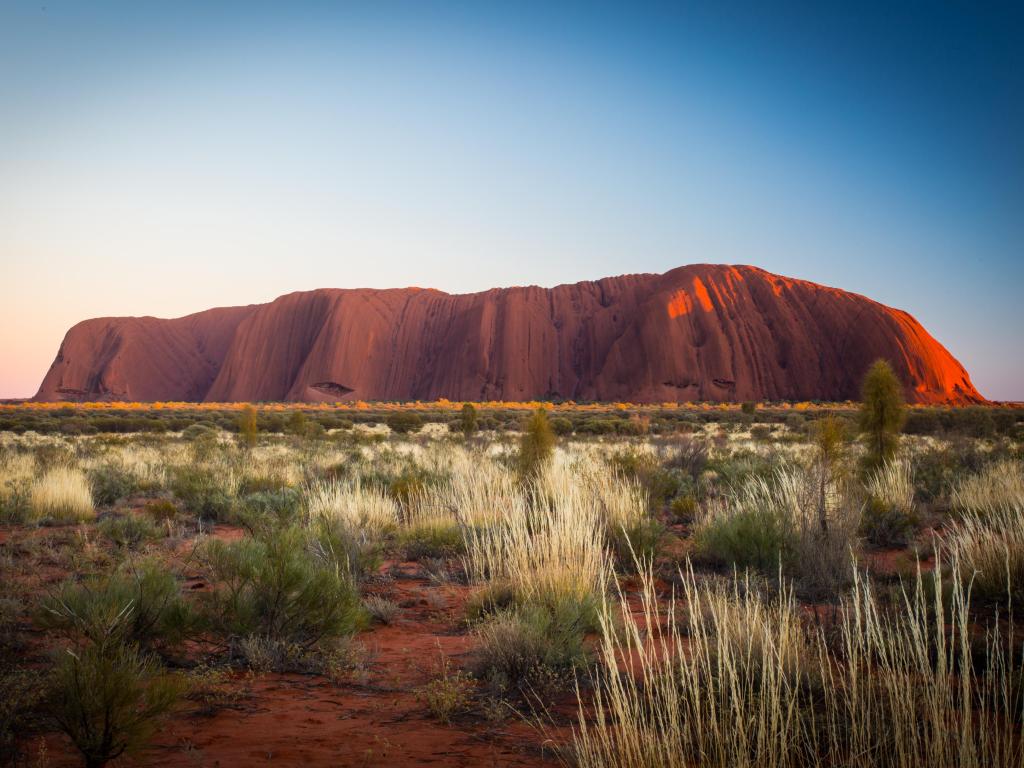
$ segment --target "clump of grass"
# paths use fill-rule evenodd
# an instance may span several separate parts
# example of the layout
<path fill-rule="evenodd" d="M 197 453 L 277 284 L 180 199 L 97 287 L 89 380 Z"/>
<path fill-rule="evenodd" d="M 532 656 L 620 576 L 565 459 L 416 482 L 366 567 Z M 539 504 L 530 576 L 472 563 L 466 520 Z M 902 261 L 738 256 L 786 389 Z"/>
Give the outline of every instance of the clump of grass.
<path fill-rule="evenodd" d="M 572 677 L 573 670 L 586 664 L 587 655 L 583 640 L 583 630 L 588 619 L 580 615 L 576 606 L 569 604 L 550 606 L 529 604 L 494 614 L 476 628 L 477 650 L 476 672 L 498 695 L 543 695 L 565 685 Z"/>
<path fill-rule="evenodd" d="M 1021 714 L 1020 662 L 997 632 L 988 635 L 980 660 L 972 642 L 966 589 L 954 563 L 948 608 L 937 590 L 934 604 L 929 603 L 921 578 L 893 613 L 885 613 L 874 597 L 870 583 L 855 579 L 851 596 L 842 606 L 833 642 L 804 620 L 792 594 L 783 592 L 771 602 L 737 581 L 729 591 L 699 583 L 690 568 L 681 574 L 682 600 L 661 608 L 651 572 L 644 575 L 641 617 L 636 618 L 625 598 L 603 612 L 602 666 L 592 701 L 579 693 L 579 722 L 566 760 L 585 768 L 706 765 L 799 767 L 821 763 L 906 768 L 913 766 L 1018 766 L 1024 756 L 1015 723 Z M 615 619 L 625 628 L 615 632 Z"/>
<path fill-rule="evenodd" d="M 568 494 L 552 500 L 538 493 L 534 495 L 532 504 L 523 497 L 507 509 L 502 522 L 486 527 L 465 529 L 467 554 L 464 559 L 464 568 L 472 582 L 498 581 L 507 583 L 520 603 L 535 602 L 551 606 L 565 602 L 594 606 L 602 593 L 607 572 L 601 521 L 596 508 L 582 504 L 579 490 L 570 490 Z"/>
<path fill-rule="evenodd" d="M 373 618 L 383 624 L 388 625 L 392 624 L 399 612 L 399 608 L 398 604 L 391 600 L 378 595 L 370 595 L 363 600 L 363 607 Z"/>
<path fill-rule="evenodd" d="M 223 522 L 229 522 L 234 510 L 235 500 L 231 484 L 231 478 L 203 466 L 184 466 L 176 468 L 171 485 L 174 494 L 192 514 L 202 519 Z"/>
<path fill-rule="evenodd" d="M 1018 602 L 1024 599 L 1024 503 L 1004 506 L 997 511 L 967 515 L 952 528 L 948 538 L 948 545 L 966 575 L 972 579 L 972 590 L 982 600 L 995 603 Z"/>
<path fill-rule="evenodd" d="M 467 672 L 453 667 L 450 659 L 442 655 L 432 679 L 417 689 L 416 695 L 427 707 L 433 716 L 445 723 L 450 723 L 454 716 L 468 709 L 471 703 L 475 682 Z"/>
<path fill-rule="evenodd" d="M 819 467 L 810 469 L 791 468 L 777 471 L 770 481 L 758 476 L 751 477 L 727 497 L 710 502 L 696 524 L 694 536 L 696 554 L 702 559 L 733 567 L 752 568 L 770 575 L 782 572 L 795 578 L 801 594 L 812 599 L 833 597 L 847 587 L 851 580 L 860 510 L 840 486 L 827 493 L 823 507 Z"/>
<path fill-rule="evenodd" d="M 861 525 L 861 531 L 868 542 L 878 547 L 895 546 L 905 546 L 912 538 L 919 522 L 914 503 L 915 489 L 911 463 L 903 457 L 893 457 L 869 475 L 866 485 L 868 496 Z"/>
<path fill-rule="evenodd" d="M 981 515 L 997 514 L 1009 508 L 1024 506 L 1024 461 L 1016 460 L 1003 460 L 988 465 L 981 472 L 967 477 L 959 483 L 952 493 L 952 504 L 955 510 Z"/>
<path fill-rule="evenodd" d="M 118 547 L 126 549 L 136 549 L 146 542 L 159 538 L 162 530 L 148 517 L 127 514 L 102 520 L 97 527 L 101 533 L 115 543 Z"/>
<path fill-rule="evenodd" d="M 32 454 L 26 453 L 16 453 L 5 451 L 0 456 L 0 520 L 12 523 L 23 523 L 31 517 L 31 494 L 36 462 Z"/>
<path fill-rule="evenodd" d="M 408 560 L 416 560 L 448 558 L 460 555 L 465 552 L 465 543 L 462 531 L 455 522 L 425 520 L 401 527 L 399 538 L 399 544 Z"/>
<path fill-rule="evenodd" d="M 397 502 L 379 487 L 360 483 L 342 483 L 335 481 L 313 483 L 305 489 L 305 497 L 310 519 L 321 519 L 337 520 L 353 531 L 358 531 L 379 538 L 394 530 L 399 520 L 399 510 Z"/>
<path fill-rule="evenodd" d="M 61 466 L 49 470 L 32 485 L 30 505 L 32 519 L 36 521 L 46 520 L 61 523 L 71 523 L 84 522 L 95 518 L 95 510 L 88 480 L 85 473 L 77 469 Z"/>

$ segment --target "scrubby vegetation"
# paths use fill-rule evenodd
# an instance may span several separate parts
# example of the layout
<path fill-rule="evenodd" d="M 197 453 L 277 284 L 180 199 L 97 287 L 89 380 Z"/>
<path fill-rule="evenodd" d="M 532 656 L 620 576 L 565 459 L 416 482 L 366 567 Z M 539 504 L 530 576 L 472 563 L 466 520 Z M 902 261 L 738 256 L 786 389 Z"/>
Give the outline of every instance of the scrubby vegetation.
<path fill-rule="evenodd" d="M 1012 409 L 916 409 L 900 405 L 881 367 L 868 376 L 864 406 L 655 407 L 469 404 L 357 407 L 24 408 L 0 410 L 0 500 L 0 759 L 26 765 L 47 750 L 97 765 L 133 751 L 143 763 L 153 729 L 186 719 L 189 733 L 226 717 L 236 728 L 273 707 L 273 692 L 298 690 L 360 726 L 339 741 L 335 762 L 367 762 L 372 716 L 386 702 L 402 723 L 429 722 L 435 739 L 460 733 L 510 749 L 533 732 L 537 744 L 522 760 L 589 766 L 1021 765 L 1024 634 L 1015 622 L 1024 593 L 1024 461 L 1020 414 Z M 529 725 L 512 736 L 490 725 L 510 719 Z"/>

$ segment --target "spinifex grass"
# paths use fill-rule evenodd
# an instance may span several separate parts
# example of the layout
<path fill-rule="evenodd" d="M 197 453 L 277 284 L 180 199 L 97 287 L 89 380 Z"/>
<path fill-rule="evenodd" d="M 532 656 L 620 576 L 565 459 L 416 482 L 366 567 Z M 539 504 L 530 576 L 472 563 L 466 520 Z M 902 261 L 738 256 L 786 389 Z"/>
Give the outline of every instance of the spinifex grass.
<path fill-rule="evenodd" d="M 805 622 L 791 593 L 765 600 L 744 581 L 724 590 L 699 583 L 692 570 L 681 572 L 682 598 L 660 608 L 651 572 L 644 577 L 641 616 L 637 619 L 624 599 L 603 610 L 602 672 L 597 677 L 592 702 L 579 690 L 579 722 L 566 761 L 587 768 L 621 767 L 762 766 L 796 768 L 809 765 L 917 767 L 921 766 L 1019 766 L 1024 757 L 1016 726 L 1022 714 L 1020 648 L 1008 649 L 1005 635 L 996 630 L 985 637 L 982 662 L 973 657 L 968 596 L 958 568 L 952 568 L 950 608 L 943 607 L 941 582 L 931 602 L 920 580 L 894 612 L 882 611 L 867 581 L 855 580 L 851 597 L 843 604 L 833 640 Z"/>

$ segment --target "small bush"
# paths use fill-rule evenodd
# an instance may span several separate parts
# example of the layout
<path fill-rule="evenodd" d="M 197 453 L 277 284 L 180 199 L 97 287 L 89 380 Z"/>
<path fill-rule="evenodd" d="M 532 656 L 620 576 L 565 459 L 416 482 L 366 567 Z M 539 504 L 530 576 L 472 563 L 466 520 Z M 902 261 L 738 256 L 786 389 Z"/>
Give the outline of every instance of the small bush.
<path fill-rule="evenodd" d="M 259 528 L 275 528 L 294 524 L 301 516 L 302 498 L 299 492 L 291 488 L 282 488 L 278 490 L 250 493 L 239 501 L 237 515 L 239 522 L 252 530 Z"/>
<path fill-rule="evenodd" d="M 669 511 L 674 519 L 679 522 L 686 523 L 692 522 L 695 518 L 699 510 L 699 506 L 697 501 L 691 494 L 674 498 L 669 506 Z"/>
<path fill-rule="evenodd" d="M 145 542 L 155 540 L 161 536 L 161 531 L 150 518 L 128 514 L 121 516 L 108 518 L 100 522 L 98 526 L 100 533 L 107 537 L 119 547 L 127 549 L 136 549 Z"/>
<path fill-rule="evenodd" d="M 755 476 L 726 498 L 710 502 L 697 524 L 694 535 L 695 551 L 700 559 L 741 568 L 754 568 L 769 576 L 781 573 L 793 577 L 802 595 L 813 600 L 833 597 L 850 583 L 853 573 L 852 553 L 860 520 L 860 508 L 838 488 L 837 499 L 822 506 L 820 467 L 815 470 L 793 469 L 777 471 L 770 481 Z"/>
<path fill-rule="evenodd" d="M 381 623 L 387 625 L 391 624 L 397 616 L 399 611 L 399 605 L 393 601 L 383 597 L 375 595 L 371 595 L 363 600 L 363 606 L 370 616 Z"/>
<path fill-rule="evenodd" d="M 238 427 L 239 439 L 242 445 L 248 448 L 254 447 L 258 440 L 257 410 L 250 404 L 245 404 L 238 417 Z"/>
<path fill-rule="evenodd" d="M 500 612 L 484 622 L 476 631 L 478 646 L 477 674 L 487 682 L 493 690 L 502 694 L 514 693 L 543 695 L 559 688 L 567 682 L 574 669 L 585 665 L 588 661 L 583 639 L 587 627 L 580 614 L 571 605 L 550 607 L 527 603 L 513 610 Z"/>
<path fill-rule="evenodd" d="M 88 481 L 84 473 L 79 470 L 63 467 L 57 467 L 50 470 L 32 486 L 30 506 L 32 518 L 36 520 L 49 520 L 60 523 L 83 522 L 95 518 L 95 511 Z"/>
<path fill-rule="evenodd" d="M 870 498 L 864 508 L 860 530 L 866 541 L 877 547 L 905 547 L 913 538 L 918 522 L 915 516 L 880 499 Z"/>
<path fill-rule="evenodd" d="M 21 749 L 23 737 L 34 724 L 38 714 L 37 710 L 45 692 L 45 681 L 41 679 L 39 673 L 26 669 L 10 669 L 0 668 L 0 764 L 15 766 L 28 764 Z"/>
<path fill-rule="evenodd" d="M 401 411 L 387 415 L 384 423 L 394 432 L 400 434 L 406 434 L 418 432 L 422 427 L 424 422 L 422 416 L 418 413 L 406 411 Z"/>
<path fill-rule="evenodd" d="M 164 523 L 175 519 L 179 513 L 177 507 L 169 500 L 160 499 L 148 502 L 144 508 L 145 513 L 157 522 Z"/>
<path fill-rule="evenodd" d="M 861 531 L 866 540 L 875 546 L 882 547 L 905 546 L 913 537 L 919 522 L 914 505 L 915 492 L 911 465 L 904 459 L 895 458 L 888 461 L 870 475 L 867 483 L 868 499 L 862 516 Z"/>
<path fill-rule="evenodd" d="M 90 644 L 81 649 L 64 653 L 53 676 L 49 710 L 58 727 L 68 736 L 84 758 L 87 768 L 99 768 L 123 754 L 130 754 L 144 745 L 154 730 L 159 719 L 170 710 L 185 689 L 183 678 L 165 674 L 153 659 L 143 656 L 134 646 L 118 644 L 114 646 Z"/>
<path fill-rule="evenodd" d="M 762 507 L 755 507 L 705 519 L 694 534 L 694 548 L 698 558 L 722 565 L 734 565 L 744 569 L 748 567 L 769 572 L 778 569 L 785 549 L 790 545 L 789 533 L 786 528 L 785 523 L 773 509 Z"/>
<path fill-rule="evenodd" d="M 626 478 L 637 481 L 646 492 L 652 505 L 659 508 L 677 493 L 681 485 L 681 479 L 676 472 L 661 466 L 653 454 L 634 450 L 623 450 L 611 455 L 609 462 L 613 469 Z"/>
<path fill-rule="evenodd" d="M 174 644 L 184 639 L 196 625 L 196 619 L 181 596 L 178 582 L 172 573 L 155 561 L 144 561 L 138 568 L 78 581 L 65 581 L 54 594 L 44 599 L 36 620 L 43 628 L 57 631 L 76 642 L 86 640 L 99 644 L 115 632 L 123 642 L 143 644 L 149 646 L 159 643 Z"/>
<path fill-rule="evenodd" d="M 651 561 L 656 557 L 665 528 L 661 522 L 653 518 L 648 518 L 635 522 L 628 526 L 610 530 L 609 537 L 612 549 L 619 567 L 625 570 L 632 570 L 636 564 Z"/>
<path fill-rule="evenodd" d="M 415 561 L 431 558 L 449 558 L 465 553 L 465 541 L 461 529 L 455 524 L 425 522 L 421 524 L 411 525 L 402 529 L 399 536 L 399 545 L 403 548 L 406 559 Z"/>
<path fill-rule="evenodd" d="M 296 643 L 307 648 L 324 638 L 351 633 L 360 625 L 363 617 L 356 589 L 346 570 L 329 551 L 317 547 L 304 530 L 293 526 L 269 533 L 229 543 L 218 540 L 208 541 L 202 556 L 215 589 L 205 595 L 211 625 L 225 635 L 239 637 L 254 635 Z"/>
<path fill-rule="evenodd" d="M 134 493 L 139 488 L 134 476 L 119 467 L 107 465 L 93 470 L 90 474 L 90 481 L 93 497 L 96 503 L 103 506 L 112 505 Z"/>
<path fill-rule="evenodd" d="M 224 522 L 230 520 L 234 507 L 234 499 L 212 471 L 194 467 L 183 467 L 176 471 L 171 486 L 172 491 L 191 513 L 202 519 Z"/>
<path fill-rule="evenodd" d="M 464 436 L 468 437 L 477 431 L 479 427 L 477 413 L 475 406 L 471 403 L 464 403 L 461 409 L 458 427 Z"/>
<path fill-rule="evenodd" d="M 860 426 L 867 450 L 864 457 L 865 466 L 869 469 L 878 468 L 896 454 L 899 433 L 905 418 L 902 385 L 888 362 L 882 358 L 874 362 L 866 374 L 862 384 L 862 403 L 860 413 Z"/>
<path fill-rule="evenodd" d="M 554 450 L 556 438 L 548 419 L 547 412 L 542 408 L 538 408 L 526 422 L 523 434 L 520 440 L 519 452 L 517 460 L 520 473 L 523 477 L 535 476 L 549 460 Z"/>
<path fill-rule="evenodd" d="M 431 681 L 417 689 L 417 696 L 427 707 L 433 716 L 445 723 L 450 723 L 453 716 L 466 710 L 470 705 L 475 684 L 471 676 L 463 670 L 454 669 L 448 657 L 442 657 L 437 672 Z"/>
<path fill-rule="evenodd" d="M 557 437 L 563 437 L 571 435 L 574 430 L 573 424 L 571 420 L 565 417 L 556 417 L 550 420 L 551 427 Z"/>

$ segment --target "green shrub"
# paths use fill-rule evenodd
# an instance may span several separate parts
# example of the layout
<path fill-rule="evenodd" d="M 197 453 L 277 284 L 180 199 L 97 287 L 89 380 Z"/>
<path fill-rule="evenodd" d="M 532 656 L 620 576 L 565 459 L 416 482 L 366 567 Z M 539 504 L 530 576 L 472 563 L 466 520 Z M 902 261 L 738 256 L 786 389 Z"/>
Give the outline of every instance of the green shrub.
<path fill-rule="evenodd" d="M 904 547 L 913 539 L 919 521 L 913 510 L 904 508 L 881 499 L 869 498 L 863 510 L 860 529 L 866 541 L 877 547 Z"/>
<path fill-rule="evenodd" d="M 12 478 L 0 483 L 0 522 L 11 524 L 23 524 L 32 517 L 31 503 L 32 481 L 27 478 Z"/>
<path fill-rule="evenodd" d="M 556 438 L 548 419 L 547 412 L 542 408 L 538 408 L 526 422 L 520 442 L 518 458 L 518 468 L 522 476 L 527 477 L 535 475 L 549 460 L 555 448 Z"/>
<path fill-rule="evenodd" d="M 429 558 L 450 558 L 465 552 L 465 541 L 462 531 L 457 525 L 437 524 L 423 524 L 409 526 L 402 529 L 399 536 L 399 544 L 403 549 L 407 560 L 419 560 Z"/>
<path fill-rule="evenodd" d="M 240 523 L 252 530 L 285 526 L 295 523 L 301 515 L 302 497 L 297 490 L 285 487 L 278 490 L 250 493 L 239 501 L 237 516 Z"/>
<path fill-rule="evenodd" d="M 130 514 L 103 519 L 97 527 L 101 533 L 112 541 L 119 547 L 129 549 L 135 549 L 145 542 L 159 538 L 162 532 L 150 518 Z"/>
<path fill-rule="evenodd" d="M 290 642 L 309 647 L 324 638 L 354 632 L 363 620 L 358 594 L 353 582 L 334 552 L 316 545 L 302 528 L 291 526 L 273 532 L 232 542 L 213 540 L 208 542 L 202 554 L 214 590 L 204 595 L 212 626 L 226 636 L 242 637 L 254 635 Z"/>
<path fill-rule="evenodd" d="M 652 518 L 648 518 L 629 527 L 610 531 L 611 544 L 618 566 L 623 570 L 632 571 L 638 562 L 642 563 L 654 560 L 658 553 L 662 536 L 665 528 L 661 522 Z"/>
<path fill-rule="evenodd" d="M 574 669 L 586 666 L 588 656 L 582 639 L 587 628 L 580 614 L 570 607 L 549 608 L 544 606 L 530 604 L 495 614 L 476 629 L 478 644 L 476 674 L 499 694 L 545 695 L 561 689 L 570 681 Z"/>
<path fill-rule="evenodd" d="M 513 586 L 505 581 L 492 581 L 487 582 L 471 594 L 466 603 L 465 608 L 467 618 L 473 621 L 513 608 L 517 602 L 517 595 Z"/>
<path fill-rule="evenodd" d="M 188 441 L 207 440 L 216 439 L 217 433 L 217 426 L 210 422 L 205 421 L 191 424 L 182 430 L 182 438 Z"/>
<path fill-rule="evenodd" d="M 695 533 L 694 540 L 695 553 L 698 557 L 720 565 L 733 565 L 743 568 L 750 567 L 770 573 L 777 570 L 785 553 L 791 546 L 788 530 L 783 519 L 769 510 L 757 508 L 750 508 L 715 520 Z"/>
<path fill-rule="evenodd" d="M 234 499 L 223 486 L 217 476 L 211 471 L 196 467 L 181 467 L 175 473 L 171 487 L 172 492 L 186 507 L 191 513 L 202 519 L 224 522 L 230 520 L 234 507 Z"/>
<path fill-rule="evenodd" d="M 64 653 L 53 675 L 48 709 L 61 731 L 65 733 L 83 756 L 87 768 L 99 768 L 123 754 L 130 754 L 144 745 L 153 732 L 159 719 L 169 711 L 184 691 L 185 685 L 182 677 L 165 674 L 154 660 L 141 654 L 134 646 L 121 644 L 109 645 L 89 644 L 77 651 Z"/>
<path fill-rule="evenodd" d="M 882 358 L 874 362 L 864 377 L 862 388 L 862 403 L 860 413 L 860 426 L 867 450 L 864 459 L 865 466 L 870 469 L 879 467 L 894 456 L 898 445 L 898 438 L 904 419 L 903 387 L 889 363 Z"/>
<path fill-rule="evenodd" d="M 364 527 L 359 528 L 342 518 L 321 516 L 313 520 L 311 524 L 312 546 L 354 578 L 358 579 L 372 573 L 380 566 L 383 556 L 383 542 L 378 534 Z"/>
<path fill-rule="evenodd" d="M 165 522 L 170 521 L 177 517 L 179 511 L 175 505 L 171 501 L 163 499 L 149 501 L 144 508 L 144 512 L 158 522 Z"/>
<path fill-rule="evenodd" d="M 574 429 L 572 421 L 565 417 L 556 417 L 550 420 L 551 426 L 552 429 L 557 436 L 562 437 L 568 436 L 572 434 Z"/>
<path fill-rule="evenodd" d="M 479 427 L 477 412 L 475 406 L 471 403 L 464 403 L 461 409 L 458 424 L 458 429 L 462 432 L 464 436 L 468 437 L 477 431 Z"/>
<path fill-rule="evenodd" d="M 694 496 L 688 494 L 678 496 L 672 500 L 669 506 L 669 511 L 677 522 L 685 523 L 689 523 L 693 521 L 699 509 L 698 502 Z"/>
<path fill-rule="evenodd" d="M 637 481 L 646 492 L 653 506 L 659 508 L 678 493 L 683 482 L 680 472 L 663 467 L 654 455 L 650 453 L 629 449 L 619 451 L 612 455 L 609 460 L 611 467 L 625 478 Z"/>
<path fill-rule="evenodd" d="M 115 573 L 90 578 L 80 581 L 66 580 L 54 594 L 44 599 L 35 621 L 43 628 L 59 632 L 76 641 L 104 642 L 115 632 L 122 641 L 150 646 L 160 643 L 172 645 L 181 642 L 196 625 L 196 618 L 182 597 L 175 575 L 155 561 L 145 561 L 133 569 L 126 567 Z"/>
<path fill-rule="evenodd" d="M 0 667 L 0 765 L 20 766 L 29 764 L 22 750 L 24 738 L 37 719 L 37 710 L 45 692 L 45 684 L 37 671 L 26 669 Z"/>
<path fill-rule="evenodd" d="M 385 420 L 386 425 L 394 432 L 400 434 L 405 434 L 418 432 L 422 427 L 424 422 L 422 416 L 418 413 L 407 411 L 399 411 L 388 415 Z"/>
<path fill-rule="evenodd" d="M 471 676 L 463 670 L 454 669 L 448 657 L 442 657 L 434 677 L 427 683 L 417 689 L 417 698 L 425 704 L 432 715 L 445 723 L 450 723 L 453 716 L 467 710 L 470 704 L 474 687 L 474 682 Z"/>
<path fill-rule="evenodd" d="M 239 414 L 237 426 L 241 444 L 246 447 L 251 448 L 255 446 L 258 440 L 258 433 L 257 412 L 254 406 L 250 404 L 245 404 Z"/>
<path fill-rule="evenodd" d="M 129 496 L 138 490 L 138 484 L 133 476 L 120 467 L 106 465 L 94 469 L 89 475 L 93 498 L 97 505 L 113 505 L 118 501 Z"/>

